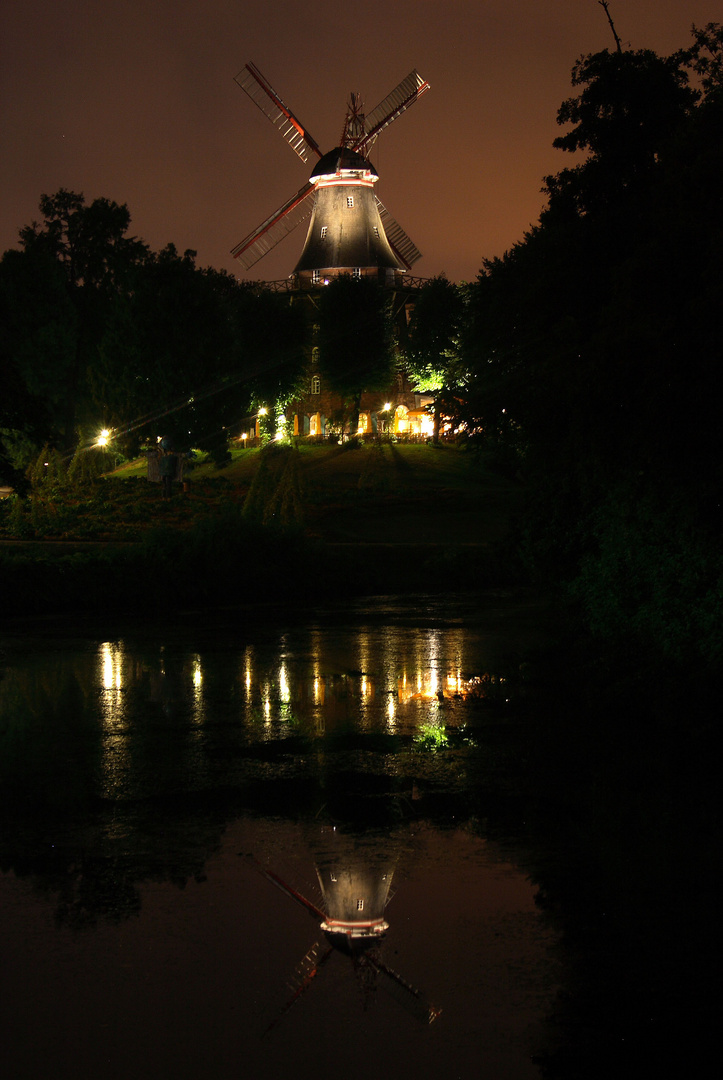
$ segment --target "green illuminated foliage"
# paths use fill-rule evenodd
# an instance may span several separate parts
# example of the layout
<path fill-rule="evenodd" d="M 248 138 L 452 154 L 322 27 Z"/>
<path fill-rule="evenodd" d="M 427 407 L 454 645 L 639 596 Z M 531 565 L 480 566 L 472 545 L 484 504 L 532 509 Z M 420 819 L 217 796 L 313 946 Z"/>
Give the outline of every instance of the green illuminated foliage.
<path fill-rule="evenodd" d="M 449 747 L 449 739 L 444 725 L 438 722 L 433 721 L 421 724 L 414 738 L 415 744 L 425 751 L 435 752 Z"/>
<path fill-rule="evenodd" d="M 465 313 L 464 294 L 461 288 L 442 275 L 426 282 L 419 292 L 414 306 L 405 353 L 405 364 L 414 389 L 434 394 L 434 441 L 439 442 L 440 418 L 443 407 L 453 407 L 455 395 L 460 392 L 466 380 L 466 373 L 460 347 L 461 332 Z"/>

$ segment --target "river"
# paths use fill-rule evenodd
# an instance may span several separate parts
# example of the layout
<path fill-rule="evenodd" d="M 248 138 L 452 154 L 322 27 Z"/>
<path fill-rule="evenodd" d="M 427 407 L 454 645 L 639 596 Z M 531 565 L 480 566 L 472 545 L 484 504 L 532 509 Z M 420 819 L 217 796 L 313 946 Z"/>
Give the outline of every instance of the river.
<path fill-rule="evenodd" d="M 5 631 L 0 642 L 3 824 L 0 887 L 4 1056 L 8 1080 L 158 1078 L 309 1077 L 336 1071 L 350 1080 L 369 1076 L 534 1080 L 550 1057 L 551 1021 L 572 971 L 559 915 L 546 900 L 544 866 L 579 858 L 534 821 L 539 801 L 520 780 L 525 749 L 517 719 L 521 700 L 529 713 L 524 668 L 548 632 L 538 603 L 524 597 L 384 597 L 304 612 L 265 608 L 186 616 L 171 623 L 139 620 L 24 626 Z"/>

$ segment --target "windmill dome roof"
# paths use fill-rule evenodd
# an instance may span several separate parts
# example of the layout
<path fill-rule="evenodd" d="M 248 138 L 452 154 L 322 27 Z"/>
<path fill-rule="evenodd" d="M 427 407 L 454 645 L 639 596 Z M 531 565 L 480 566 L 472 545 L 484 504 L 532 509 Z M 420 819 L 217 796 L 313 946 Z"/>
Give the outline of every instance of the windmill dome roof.
<path fill-rule="evenodd" d="M 316 165 L 311 174 L 310 179 L 334 174 L 342 170 L 369 171 L 373 177 L 378 178 L 378 173 L 370 161 L 352 149 L 344 147 L 337 147 L 324 155 Z"/>

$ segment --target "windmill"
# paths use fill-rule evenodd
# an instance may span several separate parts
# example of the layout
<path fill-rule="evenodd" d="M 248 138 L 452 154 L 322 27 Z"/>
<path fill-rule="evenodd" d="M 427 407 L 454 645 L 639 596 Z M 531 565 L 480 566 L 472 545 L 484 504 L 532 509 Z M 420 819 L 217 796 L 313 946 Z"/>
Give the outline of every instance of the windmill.
<path fill-rule="evenodd" d="M 421 253 L 374 193 L 374 185 L 380 177 L 367 157 L 379 134 L 426 92 L 430 85 L 414 70 L 369 114 L 365 116 L 359 95 L 351 94 L 339 146 L 325 153 L 253 63 L 248 63 L 234 79 L 273 124 L 304 163 L 314 154 L 318 159 L 308 181 L 288 200 L 231 250 L 247 270 L 270 251 L 275 245 L 311 215 L 305 246 L 293 273 L 300 284 L 317 285 L 340 273 L 375 277 L 393 284 L 397 273 L 408 271 Z"/>
<path fill-rule="evenodd" d="M 322 895 L 321 906 L 309 899 L 280 876 L 250 855 L 245 856 L 254 868 L 319 922 L 325 941 L 316 941 L 296 966 L 289 984 L 290 996 L 265 1030 L 268 1034 L 309 988 L 335 953 L 341 953 L 348 957 L 367 1002 L 379 983 L 407 1011 L 423 1024 L 430 1024 L 442 1013 L 423 994 L 384 962 L 379 947 L 389 927 L 383 913 L 389 900 L 394 866 L 391 859 L 369 861 L 345 852 L 317 859 L 317 874 Z"/>

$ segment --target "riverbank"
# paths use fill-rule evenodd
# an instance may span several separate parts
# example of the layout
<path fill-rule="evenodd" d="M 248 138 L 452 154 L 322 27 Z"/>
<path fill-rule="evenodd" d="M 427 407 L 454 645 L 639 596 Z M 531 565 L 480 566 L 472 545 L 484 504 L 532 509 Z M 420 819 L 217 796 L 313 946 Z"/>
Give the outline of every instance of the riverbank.
<path fill-rule="evenodd" d="M 330 597 L 417 592 L 471 591 L 519 582 L 519 569 L 505 541 L 522 500 L 521 486 L 499 475 L 488 460 L 450 448 L 389 444 L 357 447 L 325 447 L 240 452 L 222 474 L 202 468 L 195 470 L 188 490 L 163 501 L 159 488 L 141 476 L 142 463 L 128 466 L 81 489 L 53 485 L 39 486 L 27 500 L 4 504 L 0 540 L 3 612 L 6 617 L 66 612 L 119 613 L 147 610 L 164 611 L 285 599 L 292 605 Z"/>

